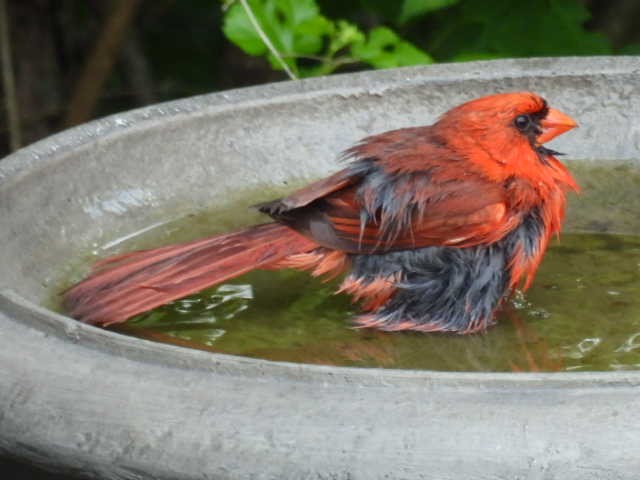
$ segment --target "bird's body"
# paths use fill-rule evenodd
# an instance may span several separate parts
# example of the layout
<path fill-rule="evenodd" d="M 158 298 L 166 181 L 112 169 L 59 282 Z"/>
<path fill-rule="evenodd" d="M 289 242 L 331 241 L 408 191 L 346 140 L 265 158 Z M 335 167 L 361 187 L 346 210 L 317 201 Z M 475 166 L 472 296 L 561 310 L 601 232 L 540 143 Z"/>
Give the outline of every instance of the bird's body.
<path fill-rule="evenodd" d="M 353 161 L 344 169 L 285 197 L 258 206 L 276 222 L 195 242 L 122 255 L 100 262 L 94 274 L 65 293 L 65 302 L 71 314 L 84 321 L 99 324 L 119 323 L 134 315 L 257 268 L 267 269 L 290 268 L 309 270 L 312 274 L 334 276 L 349 270 L 339 289 L 360 301 L 363 314 L 354 320 L 357 325 L 388 330 L 451 331 L 466 333 L 482 330 L 493 322 L 494 312 L 504 297 L 518 286 L 528 288 L 552 235 L 559 233 L 564 213 L 565 191 L 578 188 L 566 169 L 542 143 L 576 126 L 568 116 L 549 108 L 544 100 L 535 94 L 524 92 L 494 95 L 468 102 L 445 113 L 435 125 L 396 130 L 369 137 L 344 154 Z"/>

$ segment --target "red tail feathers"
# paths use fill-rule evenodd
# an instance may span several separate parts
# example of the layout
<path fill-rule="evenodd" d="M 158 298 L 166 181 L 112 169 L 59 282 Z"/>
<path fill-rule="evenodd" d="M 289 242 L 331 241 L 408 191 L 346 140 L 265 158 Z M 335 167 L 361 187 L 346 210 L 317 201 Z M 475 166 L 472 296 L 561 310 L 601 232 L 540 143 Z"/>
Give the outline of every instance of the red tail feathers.
<path fill-rule="evenodd" d="M 277 224 L 264 224 L 231 233 L 179 245 L 172 245 L 156 249 L 133 252 L 108 258 L 96 264 L 90 276 L 67 291 L 64 296 L 64 306 L 72 316 L 88 323 L 106 325 L 122 322 L 133 316 L 255 269 L 271 267 L 288 256 L 310 251 L 316 248 L 317 244 L 287 227 Z"/>

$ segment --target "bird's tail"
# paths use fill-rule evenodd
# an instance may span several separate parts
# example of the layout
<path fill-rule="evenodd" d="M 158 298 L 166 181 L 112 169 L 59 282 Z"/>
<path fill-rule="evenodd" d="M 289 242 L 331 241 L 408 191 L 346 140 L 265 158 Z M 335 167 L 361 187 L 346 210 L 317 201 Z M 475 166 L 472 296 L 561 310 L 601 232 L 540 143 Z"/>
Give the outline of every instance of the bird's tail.
<path fill-rule="evenodd" d="M 64 293 L 63 305 L 70 315 L 86 323 L 105 325 L 120 323 L 133 316 L 255 269 L 274 267 L 288 257 L 309 252 L 317 248 L 317 244 L 287 227 L 279 224 L 272 223 L 259 225 L 235 232 L 212 237 L 183 244 L 171 245 L 155 249 L 132 252 L 108 258 L 97 263 L 88 277 Z"/>

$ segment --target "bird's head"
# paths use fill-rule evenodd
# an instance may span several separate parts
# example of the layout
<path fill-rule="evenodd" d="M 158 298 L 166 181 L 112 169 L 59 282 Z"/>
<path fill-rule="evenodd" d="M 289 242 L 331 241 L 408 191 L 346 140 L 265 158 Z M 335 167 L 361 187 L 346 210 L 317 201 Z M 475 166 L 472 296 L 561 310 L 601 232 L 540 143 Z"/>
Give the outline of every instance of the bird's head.
<path fill-rule="evenodd" d="M 496 179 L 514 175 L 527 176 L 527 171 L 537 168 L 540 159 L 555 152 L 542 147 L 542 144 L 576 127 L 577 123 L 565 113 L 550 107 L 544 99 L 538 95 L 530 92 L 515 92 L 492 95 L 480 98 L 465 103 L 446 112 L 435 125 L 439 134 L 445 138 L 448 144 L 470 160 L 484 167 Z"/>

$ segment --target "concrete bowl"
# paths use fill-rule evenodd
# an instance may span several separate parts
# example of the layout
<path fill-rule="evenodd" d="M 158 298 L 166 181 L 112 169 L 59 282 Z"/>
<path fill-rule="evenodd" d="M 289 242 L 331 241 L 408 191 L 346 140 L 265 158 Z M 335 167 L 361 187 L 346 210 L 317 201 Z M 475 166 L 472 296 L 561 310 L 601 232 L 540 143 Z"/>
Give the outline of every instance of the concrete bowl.
<path fill-rule="evenodd" d="M 640 158 L 640 57 L 600 57 L 515 60 L 445 65 L 346 75 L 223 92 L 157 105 L 101 119 L 55 135 L 12 154 L 0 163 L 0 452 L 70 474 L 112 479 L 412 479 L 495 478 L 636 479 L 640 470 L 640 372 L 528 374 L 440 372 L 342 368 L 271 362 L 209 353 L 131 338 L 82 324 L 43 307 L 51 281 L 73 256 L 95 242 L 153 225 L 167 215 L 206 206 L 228 206 L 237 187 L 280 187 L 291 179 L 313 179 L 337 169 L 337 153 L 364 136 L 392 128 L 431 123 L 442 111 L 467 99 L 494 92 L 530 89 L 543 94 L 552 104 L 579 119 L 582 128 L 557 140 L 553 146 L 575 158 L 638 162 Z"/>

